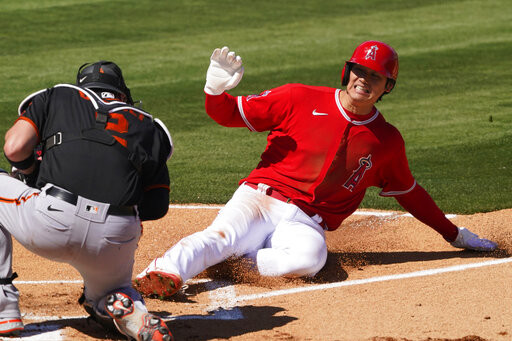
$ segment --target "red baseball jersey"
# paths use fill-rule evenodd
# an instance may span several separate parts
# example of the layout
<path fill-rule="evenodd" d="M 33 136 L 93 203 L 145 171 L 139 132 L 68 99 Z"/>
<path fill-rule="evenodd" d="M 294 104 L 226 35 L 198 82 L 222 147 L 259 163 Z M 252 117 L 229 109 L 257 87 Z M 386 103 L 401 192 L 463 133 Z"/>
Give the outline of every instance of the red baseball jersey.
<path fill-rule="evenodd" d="M 241 182 L 264 183 L 275 189 L 309 213 L 318 213 L 331 231 L 338 228 L 342 221 L 356 210 L 363 199 L 366 189 L 371 186 L 382 187 L 381 196 L 394 196 L 410 192 L 416 184 L 408 165 L 403 138 L 397 129 L 386 121 L 375 107 L 369 114 L 362 116 L 353 114 L 342 107 L 339 97 L 341 89 L 293 84 L 288 84 L 264 92 L 258 95 L 233 97 L 225 93 L 222 100 L 207 100 L 207 111 L 210 116 L 223 115 L 228 111 L 233 110 L 233 101 L 236 101 L 238 112 L 246 126 L 253 131 L 270 131 L 267 138 L 268 143 L 257 167 Z"/>

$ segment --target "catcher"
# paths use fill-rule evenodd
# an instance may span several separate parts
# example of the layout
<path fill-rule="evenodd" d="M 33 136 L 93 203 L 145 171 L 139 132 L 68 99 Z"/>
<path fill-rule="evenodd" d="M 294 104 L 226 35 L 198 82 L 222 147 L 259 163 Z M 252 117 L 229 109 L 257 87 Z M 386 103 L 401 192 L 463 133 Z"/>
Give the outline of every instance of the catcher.
<path fill-rule="evenodd" d="M 172 139 L 166 126 L 159 120 L 135 106 L 120 69 L 114 62 L 100 61 L 79 67 L 75 85 L 59 84 L 28 96 L 19 106 L 19 117 L 5 135 L 4 155 L 13 167 L 13 177 L 2 170 L 0 181 L 0 336 L 19 333 L 23 328 L 18 302 L 19 293 L 11 281 L 17 276 L 12 271 L 12 236 L 29 250 L 48 259 L 69 264 L 78 270 L 84 281 L 83 294 L 79 301 L 92 318 L 108 328 L 116 327 L 122 334 L 137 340 L 172 340 L 172 335 L 164 322 L 158 317 L 149 313 L 141 296 L 131 285 L 135 251 L 141 234 L 141 221 L 157 219 L 165 215 L 168 209 L 170 180 L 166 163 L 173 151 Z M 42 157 L 36 157 L 34 150 L 41 146 Z"/>

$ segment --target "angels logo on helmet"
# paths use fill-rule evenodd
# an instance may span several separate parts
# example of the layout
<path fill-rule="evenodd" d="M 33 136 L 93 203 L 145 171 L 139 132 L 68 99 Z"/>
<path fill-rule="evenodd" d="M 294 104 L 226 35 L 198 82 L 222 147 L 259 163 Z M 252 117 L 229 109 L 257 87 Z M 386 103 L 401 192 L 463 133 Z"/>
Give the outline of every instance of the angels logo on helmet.
<path fill-rule="evenodd" d="M 367 50 L 365 58 L 367 61 L 367 59 L 376 60 L 376 54 L 378 49 L 377 45 L 373 45 Z"/>

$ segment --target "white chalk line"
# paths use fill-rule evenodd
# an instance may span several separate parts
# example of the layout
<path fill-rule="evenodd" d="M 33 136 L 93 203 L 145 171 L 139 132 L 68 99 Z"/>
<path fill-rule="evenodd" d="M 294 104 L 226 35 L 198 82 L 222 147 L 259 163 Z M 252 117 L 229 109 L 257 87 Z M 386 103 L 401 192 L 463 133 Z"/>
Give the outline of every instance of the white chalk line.
<path fill-rule="evenodd" d="M 373 216 L 384 217 L 388 216 L 405 217 L 414 217 L 410 213 L 394 212 L 370 211 L 366 211 L 356 210 L 352 215 Z M 207 209 L 220 210 L 225 206 L 221 205 L 208 206 L 206 205 L 169 205 L 169 208 L 178 209 L 187 209 L 191 210 L 198 209 Z M 456 214 L 446 214 L 447 219 L 451 219 L 457 216 Z"/>
<path fill-rule="evenodd" d="M 512 262 L 512 257 L 508 258 L 468 264 L 445 267 L 391 275 L 381 276 L 358 280 L 354 280 L 303 287 L 272 291 L 264 293 L 240 296 L 236 296 L 233 286 L 226 287 L 222 290 L 217 289 L 214 295 L 214 298 L 207 310 L 211 315 L 193 315 L 171 316 L 164 316 L 163 319 L 168 321 L 173 320 L 238 320 L 243 319 L 243 314 L 238 305 L 244 302 L 267 298 L 314 291 L 323 290 L 388 281 L 436 275 L 445 273 L 461 271 L 489 266 L 498 265 Z M 210 284 L 216 287 L 221 286 L 218 282 Z M 218 297 L 222 295 L 227 295 L 224 297 Z M 217 302 L 217 307 L 214 306 Z"/>
<path fill-rule="evenodd" d="M 482 262 L 431 269 L 424 270 L 406 273 L 374 277 L 365 279 L 344 281 L 340 282 L 302 287 L 280 290 L 259 294 L 240 296 L 236 298 L 237 302 L 241 302 L 259 299 L 300 293 L 321 290 L 337 288 L 358 285 L 395 280 L 436 275 L 445 273 L 461 271 L 478 268 L 508 263 L 512 262 L 512 257 L 500 259 Z"/>
<path fill-rule="evenodd" d="M 83 284 L 83 280 L 50 280 L 30 281 L 19 281 L 15 280 L 14 282 L 13 280 L 13 284 Z"/>

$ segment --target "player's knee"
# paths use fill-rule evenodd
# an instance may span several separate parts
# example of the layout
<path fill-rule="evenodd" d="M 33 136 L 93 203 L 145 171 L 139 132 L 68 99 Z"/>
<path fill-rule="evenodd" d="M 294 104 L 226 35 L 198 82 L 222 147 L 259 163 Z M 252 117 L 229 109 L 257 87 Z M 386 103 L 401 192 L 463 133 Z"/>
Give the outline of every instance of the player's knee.
<path fill-rule="evenodd" d="M 316 275 L 324 266 L 326 262 L 326 257 L 316 257 L 318 258 L 311 259 L 306 265 L 303 276 L 312 277 Z"/>
<path fill-rule="evenodd" d="M 290 254 L 290 261 L 293 262 L 293 266 L 290 267 L 290 271 L 289 276 L 301 276 L 312 277 L 318 273 L 324 266 L 326 262 L 327 258 L 327 248 L 319 248 L 314 250 L 309 250 L 309 252 L 303 252 L 295 254 Z"/>

